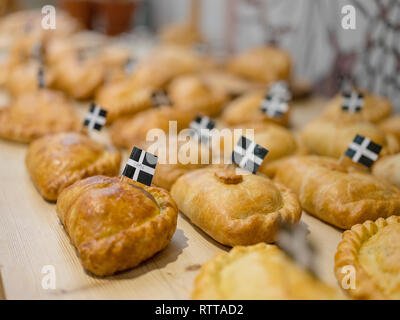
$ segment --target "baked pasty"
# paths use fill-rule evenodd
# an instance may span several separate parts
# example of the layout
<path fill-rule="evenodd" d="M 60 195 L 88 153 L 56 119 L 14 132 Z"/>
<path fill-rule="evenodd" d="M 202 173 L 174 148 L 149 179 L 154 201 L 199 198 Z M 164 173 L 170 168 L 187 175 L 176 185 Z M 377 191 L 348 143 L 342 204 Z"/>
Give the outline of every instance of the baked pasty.
<path fill-rule="evenodd" d="M 375 220 L 380 217 L 387 217 L 393 215 L 400 215 L 400 190 L 385 181 L 346 165 L 339 164 L 336 159 L 326 157 L 310 156 L 297 156 L 286 160 L 278 167 L 274 180 L 293 190 L 298 196 L 303 209 L 320 219 L 342 229 L 349 229 L 354 225 L 369 220 Z"/>
<path fill-rule="evenodd" d="M 146 142 L 146 137 L 150 129 L 159 129 L 168 134 L 170 128 L 169 123 L 171 121 L 177 121 L 177 132 L 185 128 L 188 128 L 195 115 L 187 112 L 184 113 L 178 110 L 168 107 L 160 107 L 143 111 L 130 118 L 121 118 L 114 122 L 111 131 L 111 138 L 115 145 L 125 148 L 132 148 L 132 146 L 143 147 Z"/>
<path fill-rule="evenodd" d="M 191 111 L 193 112 L 210 116 L 215 116 L 219 115 L 225 102 L 227 101 L 227 96 L 222 92 L 215 90 L 210 87 L 206 86 L 198 76 L 190 75 L 186 75 L 174 79 L 169 87 L 169 94 L 174 104 L 174 107 L 184 112 Z"/>
<path fill-rule="evenodd" d="M 323 117 L 327 119 L 348 119 L 360 121 L 366 121 L 375 123 L 380 121 L 386 118 L 390 115 L 392 111 L 392 107 L 391 102 L 387 99 L 383 97 L 373 95 L 369 93 L 363 91 L 363 106 L 360 112 L 350 113 L 346 111 L 342 111 L 342 94 L 340 93 L 334 97 L 331 101 L 329 101 L 323 113 Z"/>
<path fill-rule="evenodd" d="M 161 32 L 160 37 L 162 41 L 167 44 L 190 46 L 195 44 L 205 42 L 203 37 L 196 26 L 192 24 L 188 23 L 178 24 L 170 25 L 164 28 Z"/>
<path fill-rule="evenodd" d="M 103 86 L 98 92 L 96 96 L 96 100 L 107 112 L 107 123 L 111 123 L 118 118 L 125 116 L 129 116 L 150 108 L 153 106 L 152 97 L 154 90 L 150 87 L 139 87 L 130 77 L 124 80 L 112 82 Z"/>
<path fill-rule="evenodd" d="M 262 47 L 256 47 L 232 57 L 227 63 L 227 70 L 235 74 L 253 81 L 260 82 L 267 85 L 280 80 L 288 81 L 290 79 L 291 69 L 291 59 L 288 53 L 285 51 L 276 47 L 271 47 L 266 46 Z"/>
<path fill-rule="evenodd" d="M 81 122 L 76 112 L 62 93 L 45 89 L 42 89 L 38 91 L 19 96 L 10 106 L 0 109 L 0 137 L 6 139 L 27 143 L 46 134 L 59 132 L 76 131 L 80 130 L 81 126 Z"/>
<path fill-rule="evenodd" d="M 229 253 L 219 253 L 211 260 L 204 264 L 195 280 L 192 298 L 206 300 L 248 300 L 252 299 L 263 300 L 303 300 L 326 299 L 344 299 L 340 292 L 317 279 L 297 265 L 276 246 L 261 243 L 256 245 L 244 247 L 240 246 L 234 247 Z"/>
<path fill-rule="evenodd" d="M 192 222 L 217 241 L 228 246 L 255 244 L 261 242 L 273 242 L 281 222 L 295 224 L 301 219 L 301 207 L 294 193 L 282 185 L 274 183 L 266 177 L 250 174 L 241 174 L 235 169 L 229 169 L 210 167 L 189 172 L 179 178 L 172 187 L 171 194 L 181 212 L 187 216 Z"/>
<path fill-rule="evenodd" d="M 369 221 L 353 226 L 351 230 L 344 232 L 342 236 L 342 240 L 339 244 L 335 256 L 335 274 L 340 284 L 345 281 L 346 272 L 342 272 L 344 267 L 352 266 L 355 270 L 355 288 L 350 288 L 345 291 L 354 298 L 361 299 L 391 299 L 400 300 L 400 217 L 396 216 L 392 216 L 386 219 L 380 218 L 375 221 Z"/>
<path fill-rule="evenodd" d="M 45 136 L 32 142 L 29 147 L 26 156 L 26 165 L 29 173 L 34 184 L 40 193 L 46 200 L 55 201 L 62 190 L 72 184 L 76 181 L 91 176 L 98 175 L 113 176 L 118 175 L 120 167 L 121 156 L 120 152 L 111 147 L 106 147 L 96 142 L 83 134 L 70 132 Z"/>
<path fill-rule="evenodd" d="M 270 117 L 261 111 L 261 105 L 263 100 L 267 95 L 265 90 L 258 90 L 249 92 L 230 102 L 226 107 L 221 115 L 222 121 L 232 126 L 249 122 L 271 122 L 276 123 L 282 125 L 288 125 L 290 111 L 285 113 L 280 117 Z"/>
<path fill-rule="evenodd" d="M 380 159 L 375 163 L 372 169 L 372 172 L 374 175 L 387 181 L 399 188 L 400 188 L 400 152 L 398 154 L 387 156 Z"/>
<path fill-rule="evenodd" d="M 175 204 L 167 191 L 161 188 L 145 186 L 126 178 L 97 176 L 78 181 L 64 190 L 60 195 L 57 202 L 57 213 L 67 232 L 73 245 L 77 248 L 83 267 L 98 276 L 110 275 L 136 266 L 167 246 L 176 230 L 178 212 Z"/>
<path fill-rule="evenodd" d="M 400 115 L 395 115 L 391 117 L 386 119 L 379 124 L 380 128 L 386 132 L 395 135 L 400 144 Z"/>
<path fill-rule="evenodd" d="M 330 121 L 325 119 L 317 119 L 308 124 L 302 131 L 301 134 L 302 140 L 310 152 L 319 155 L 328 156 L 336 158 L 340 158 L 347 149 L 349 145 L 357 134 L 369 138 L 376 143 L 382 146 L 381 156 L 395 153 L 399 151 L 399 144 L 393 135 L 387 134 L 373 123 L 342 119 L 338 119 Z"/>

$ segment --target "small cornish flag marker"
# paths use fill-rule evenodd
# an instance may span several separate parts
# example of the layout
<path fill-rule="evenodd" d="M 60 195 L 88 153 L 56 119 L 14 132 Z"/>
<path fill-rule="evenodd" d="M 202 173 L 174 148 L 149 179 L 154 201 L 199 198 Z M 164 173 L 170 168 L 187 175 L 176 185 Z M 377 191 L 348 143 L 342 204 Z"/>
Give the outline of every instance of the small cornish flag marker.
<path fill-rule="evenodd" d="M 269 96 L 278 97 L 282 99 L 287 102 L 288 101 L 291 99 L 291 93 L 288 86 L 287 82 L 283 81 L 276 81 L 278 82 L 273 82 L 269 87 L 268 94 Z"/>
<path fill-rule="evenodd" d="M 240 167 L 254 174 L 256 173 L 259 167 L 262 163 L 269 151 L 265 148 L 257 144 L 253 141 L 243 136 L 241 136 L 239 140 L 235 146 L 232 155 L 232 161 Z"/>
<path fill-rule="evenodd" d="M 100 131 L 104 125 L 105 125 L 106 121 L 107 110 L 102 109 L 97 105 L 94 103 L 92 103 L 89 112 L 88 112 L 84 121 L 84 126 L 91 130 L 95 130 Z"/>
<path fill-rule="evenodd" d="M 342 110 L 353 114 L 361 111 L 363 107 L 364 103 L 364 97 L 362 93 L 359 93 L 355 91 L 350 91 L 352 92 L 343 92 L 342 95 L 342 104 L 341 106 Z"/>
<path fill-rule="evenodd" d="M 196 116 L 195 120 L 190 123 L 190 127 L 192 130 L 193 135 L 201 142 L 205 142 L 208 141 L 210 136 L 211 130 L 215 128 L 215 122 L 211 119 L 209 117 L 203 116 Z"/>
<path fill-rule="evenodd" d="M 123 176 L 125 176 L 133 180 L 146 185 L 150 187 L 154 174 L 157 163 L 158 157 L 152 154 L 142 150 L 136 147 L 134 147 L 128 160 L 123 172 Z"/>
<path fill-rule="evenodd" d="M 37 76 L 38 78 L 38 87 L 41 88 L 45 88 L 46 86 L 45 79 L 45 75 L 43 67 L 39 67 Z"/>
<path fill-rule="evenodd" d="M 274 96 L 268 95 L 267 96 L 262 102 L 261 107 L 261 111 L 269 117 L 274 118 L 279 118 L 283 116 L 288 110 L 289 108 L 287 102 L 278 96 Z"/>
<path fill-rule="evenodd" d="M 353 162 L 361 164 L 369 168 L 371 167 L 373 163 L 377 160 L 382 147 L 370 140 L 370 139 L 357 134 L 356 136 L 349 146 L 345 153 L 345 156 L 349 157 Z"/>
<path fill-rule="evenodd" d="M 171 105 L 171 101 L 168 96 L 165 90 L 157 90 L 152 93 L 152 101 L 154 106 L 156 107 L 165 106 L 169 106 Z"/>
<path fill-rule="evenodd" d="M 137 65 L 137 61 L 136 59 L 131 57 L 132 58 L 127 59 L 126 63 L 125 64 L 124 69 L 125 73 L 129 75 L 132 74 L 135 70 Z"/>

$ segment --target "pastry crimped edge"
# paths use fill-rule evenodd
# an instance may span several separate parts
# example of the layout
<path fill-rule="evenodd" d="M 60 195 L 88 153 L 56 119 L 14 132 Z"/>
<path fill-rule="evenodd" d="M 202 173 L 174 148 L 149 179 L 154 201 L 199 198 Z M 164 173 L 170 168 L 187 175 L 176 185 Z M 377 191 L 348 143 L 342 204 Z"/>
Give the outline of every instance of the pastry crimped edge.
<path fill-rule="evenodd" d="M 35 142 L 35 140 L 29 147 L 26 154 L 25 161 L 28 171 L 34 185 L 42 197 L 46 200 L 55 202 L 62 190 L 79 180 L 99 174 L 105 175 L 106 173 L 112 175 L 117 175 L 120 169 L 121 153 L 119 150 L 113 148 L 109 150 L 103 150 L 102 156 L 85 168 L 79 170 L 75 170 L 71 173 L 70 171 L 59 176 L 55 179 L 52 179 L 50 183 L 43 186 L 40 183 L 40 179 L 37 175 L 37 173 L 30 163 L 31 156 L 29 152 Z M 115 159 L 117 165 L 112 169 L 108 162 L 110 157 Z"/>
<path fill-rule="evenodd" d="M 282 184 L 274 182 L 272 182 L 281 194 L 282 198 L 283 206 L 276 211 L 265 214 L 256 213 L 243 219 L 236 219 L 228 217 L 225 215 L 220 215 L 218 232 L 213 231 L 209 224 L 203 224 L 182 208 L 180 208 L 181 212 L 195 225 L 221 244 L 233 247 L 239 245 L 253 245 L 262 242 L 273 243 L 282 223 L 288 223 L 293 224 L 298 222 L 301 218 L 302 210 L 296 194 Z M 172 185 L 171 191 L 171 195 L 175 194 L 174 190 L 181 179 L 185 179 L 185 173 Z M 220 169 L 217 165 L 216 167 L 208 167 L 190 171 L 188 173 L 199 170 L 207 170 L 214 171 Z M 185 180 L 184 184 L 188 183 Z M 268 178 L 261 176 L 266 179 Z M 200 209 L 203 210 L 202 206 Z"/>
<path fill-rule="evenodd" d="M 159 208 L 160 212 L 158 216 L 136 227 L 125 229 L 115 234 L 98 240 L 94 239 L 80 245 L 79 247 L 73 244 L 78 251 L 81 263 L 85 269 L 98 276 L 106 276 L 135 267 L 166 247 L 171 240 L 175 232 L 177 224 L 178 210 L 175 203 L 166 190 L 153 186 L 149 187 L 132 181 L 127 182 L 145 190 L 153 196 Z M 69 233 L 69 225 L 65 223 L 66 216 L 73 205 L 76 196 L 72 199 L 67 199 L 68 205 L 64 207 L 69 208 L 64 212 L 61 211 L 57 201 L 57 214 L 64 227 L 68 235 Z M 58 201 L 64 202 L 63 194 L 67 194 L 69 189 L 75 187 L 72 185 L 62 192 Z M 131 257 L 130 261 L 120 264 L 117 262 L 127 256 Z M 113 179 L 108 177 L 96 176 L 88 179 L 99 177 Z M 91 183 L 84 188 L 91 188 Z M 123 182 L 129 179 L 122 177 Z"/>
<path fill-rule="evenodd" d="M 342 240 L 338 245 L 335 257 L 335 266 L 334 268 L 335 274 L 340 286 L 346 274 L 341 273 L 342 268 L 349 265 L 354 267 L 356 271 L 356 285 L 355 289 L 344 290 L 352 297 L 358 299 L 385 299 L 385 297 L 380 291 L 378 287 L 370 280 L 368 275 L 361 265 L 358 260 L 358 253 L 364 243 L 387 226 L 393 224 L 400 224 L 400 216 L 391 216 L 387 218 L 378 218 L 375 222 L 370 220 L 367 221 L 361 224 L 354 225 L 350 230 L 345 231 L 342 235 Z"/>

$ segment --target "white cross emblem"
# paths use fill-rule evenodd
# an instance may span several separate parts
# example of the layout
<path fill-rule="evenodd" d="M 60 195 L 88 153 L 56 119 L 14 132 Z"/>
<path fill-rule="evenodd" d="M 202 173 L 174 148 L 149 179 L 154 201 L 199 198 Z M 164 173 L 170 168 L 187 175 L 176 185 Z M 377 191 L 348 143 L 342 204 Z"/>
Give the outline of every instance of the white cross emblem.
<path fill-rule="evenodd" d="M 355 153 L 352 159 L 355 162 L 359 162 L 360 158 L 364 156 L 372 160 L 372 161 L 376 161 L 379 155 L 375 153 L 368 149 L 367 148 L 371 141 L 369 138 L 364 138 L 363 143 L 362 141 L 361 145 L 354 142 L 354 141 L 349 145 L 349 149 L 351 149 L 355 151 Z"/>
<path fill-rule="evenodd" d="M 364 101 L 363 96 L 358 93 L 354 91 L 353 91 L 349 94 L 343 94 L 342 97 L 343 101 L 342 102 L 342 109 L 349 112 L 350 113 L 355 113 L 361 111 L 362 107 L 363 107 Z"/>
<path fill-rule="evenodd" d="M 287 102 L 281 99 L 280 97 L 276 96 L 268 96 L 262 101 L 261 108 L 262 112 L 266 114 L 268 116 L 273 118 L 274 117 L 279 117 L 286 113 L 288 111 L 288 107 Z"/>
<path fill-rule="evenodd" d="M 136 169 L 132 178 L 133 180 L 137 181 L 138 179 L 139 173 L 142 171 L 147 173 L 151 175 L 154 175 L 155 171 L 155 169 L 147 166 L 143 164 L 143 161 L 146 154 L 146 152 L 142 151 L 142 153 L 141 153 L 138 161 L 136 161 L 130 158 L 128 159 L 127 164 L 128 165 Z"/>

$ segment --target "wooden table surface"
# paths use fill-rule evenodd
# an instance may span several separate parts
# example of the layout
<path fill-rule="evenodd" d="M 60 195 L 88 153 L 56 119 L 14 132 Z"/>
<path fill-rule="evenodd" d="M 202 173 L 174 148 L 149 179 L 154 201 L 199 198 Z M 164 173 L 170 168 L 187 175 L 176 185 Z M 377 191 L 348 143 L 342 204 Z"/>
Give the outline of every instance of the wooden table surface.
<path fill-rule="evenodd" d="M 99 278 L 88 274 L 82 268 L 75 250 L 59 222 L 55 212 L 55 204 L 44 201 L 32 184 L 24 164 L 26 145 L 0 140 L 0 299 L 186 299 L 190 298 L 194 280 L 200 265 L 213 257 L 216 252 L 230 250 L 220 245 L 192 224 L 181 213 L 178 219 L 178 225 L 175 235 L 167 248 L 139 266 L 129 271 L 111 277 Z M 304 213 L 301 220 L 308 224 L 311 232 L 309 236 L 315 243 L 318 249 L 317 259 L 320 277 L 331 284 L 337 286 L 333 271 L 333 257 L 342 232 Z M 296 129 L 315 116 L 323 103 L 320 99 L 306 100 L 293 108 L 293 125 Z M 42 289 L 42 268 L 47 265 L 54 265 L 56 276 L 56 289 Z M 80 107 L 82 115 L 88 109 Z M 126 151 L 123 160 L 127 159 Z"/>

